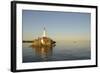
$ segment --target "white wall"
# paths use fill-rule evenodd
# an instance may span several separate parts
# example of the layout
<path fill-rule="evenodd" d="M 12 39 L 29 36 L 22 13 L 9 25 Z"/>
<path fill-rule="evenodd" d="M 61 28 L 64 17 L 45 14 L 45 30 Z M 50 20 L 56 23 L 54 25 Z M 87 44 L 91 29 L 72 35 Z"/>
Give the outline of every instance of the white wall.
<path fill-rule="evenodd" d="M 0 73 L 11 73 L 10 70 L 10 1 L 12 0 L 0 0 Z M 39 71 L 35 73 L 53 73 L 51 72 L 58 73 L 95 73 L 93 72 L 98 73 L 100 72 L 100 68 L 99 70 L 100 67 L 96 67 L 97 68 L 88 68 L 74 69 L 57 70 L 45 71 Z M 100 0 L 34 0 L 32 1 L 37 1 L 44 2 L 42 1 L 49 2 L 61 3 L 74 4 L 81 4 L 85 5 L 83 4 L 90 5 L 98 5 L 99 7 L 100 8 L 100 7 L 99 3 L 100 5 Z M 100 51 L 98 47 L 99 56 L 100 55 Z M 99 14 L 99 16 L 97 17 L 99 17 L 98 21 L 100 18 L 100 14 Z M 100 44 L 100 39 L 98 39 L 99 41 Z M 100 34 L 99 32 L 99 36 L 100 38 Z M 100 10 L 99 8 L 99 12 L 100 13 L 100 11 Z M 98 25 L 100 23 L 99 21 Z M 100 57 L 99 60 L 100 62 Z M 31 73 L 33 72 L 28 72 Z M 98 65 L 100 66 L 100 64 Z M 100 25 L 99 26 L 100 28 Z M 99 30 L 100 32 L 100 29 Z"/>

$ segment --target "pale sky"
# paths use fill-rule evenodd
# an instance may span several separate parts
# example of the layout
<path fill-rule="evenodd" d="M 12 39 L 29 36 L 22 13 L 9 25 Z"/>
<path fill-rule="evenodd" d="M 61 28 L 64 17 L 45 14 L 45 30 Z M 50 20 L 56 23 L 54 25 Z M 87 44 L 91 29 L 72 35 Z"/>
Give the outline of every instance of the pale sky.
<path fill-rule="evenodd" d="M 55 40 L 67 40 L 71 39 L 70 40 L 76 39 L 79 40 L 77 39 L 81 40 L 79 39 L 84 40 L 90 40 L 90 29 L 91 25 L 90 27 L 91 22 L 90 24 L 91 15 L 88 13 L 84 13 L 68 12 L 63 12 L 47 11 L 43 11 L 27 10 L 23 10 L 22 14 L 22 18 L 23 34 L 23 40 L 33 40 L 34 38 L 41 37 L 43 32 L 43 25 L 45 25 L 47 32 L 47 36 Z"/>

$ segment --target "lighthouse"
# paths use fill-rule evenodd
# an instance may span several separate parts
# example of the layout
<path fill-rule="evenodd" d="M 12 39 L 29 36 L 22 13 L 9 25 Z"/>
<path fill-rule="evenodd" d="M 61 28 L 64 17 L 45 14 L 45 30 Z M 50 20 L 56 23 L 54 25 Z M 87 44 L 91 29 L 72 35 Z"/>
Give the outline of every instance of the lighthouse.
<path fill-rule="evenodd" d="M 46 29 L 47 28 L 43 27 L 43 37 L 46 37 Z"/>
<path fill-rule="evenodd" d="M 43 27 L 43 32 L 42 37 L 37 38 L 39 39 L 34 39 L 32 45 L 35 46 L 39 46 L 37 47 L 44 46 L 55 46 L 55 44 L 56 42 L 51 39 L 52 38 L 47 37 L 46 33 L 46 29 L 44 25 Z"/>
<path fill-rule="evenodd" d="M 44 25 L 43 30 L 43 35 L 41 39 L 41 43 L 42 45 L 46 44 L 44 37 L 45 39 L 46 37 L 46 29 Z"/>

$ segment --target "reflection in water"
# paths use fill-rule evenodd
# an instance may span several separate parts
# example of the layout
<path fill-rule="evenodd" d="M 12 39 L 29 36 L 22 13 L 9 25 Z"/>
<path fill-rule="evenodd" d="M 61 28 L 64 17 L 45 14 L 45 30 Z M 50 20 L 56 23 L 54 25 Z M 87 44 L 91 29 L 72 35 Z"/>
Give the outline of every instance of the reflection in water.
<path fill-rule="evenodd" d="M 43 61 L 45 61 L 49 60 L 52 56 L 53 51 L 53 47 L 55 47 L 55 45 L 43 46 L 37 46 L 31 45 L 32 49 L 35 50 L 35 55 Z"/>
<path fill-rule="evenodd" d="M 56 43 L 56 47 L 55 45 L 47 46 L 48 45 L 42 46 L 44 45 L 38 46 L 40 45 L 36 46 L 38 45 L 33 45 L 33 43 L 23 43 L 22 55 L 23 57 L 23 63 L 32 62 L 40 62 L 55 61 L 62 61 L 67 60 L 65 61 L 72 60 L 84 60 L 91 59 L 91 52 L 90 41 L 86 42 L 88 41 L 84 42 L 81 42 L 77 43 L 79 42 L 75 43 L 77 42 L 71 43 L 64 43 L 66 44 L 62 43 L 58 43 L 60 42 Z"/>

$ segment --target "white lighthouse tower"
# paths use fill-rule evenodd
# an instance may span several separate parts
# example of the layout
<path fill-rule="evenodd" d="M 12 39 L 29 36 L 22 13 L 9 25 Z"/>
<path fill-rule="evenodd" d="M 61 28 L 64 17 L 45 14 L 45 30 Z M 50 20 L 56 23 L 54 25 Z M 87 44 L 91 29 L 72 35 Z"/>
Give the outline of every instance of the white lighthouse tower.
<path fill-rule="evenodd" d="M 44 25 L 43 26 L 43 34 L 41 40 L 41 44 L 44 45 L 45 45 L 45 40 L 44 39 L 46 36 L 46 29 Z"/>
<path fill-rule="evenodd" d="M 43 30 L 43 37 L 46 37 L 46 29 L 44 25 Z"/>

